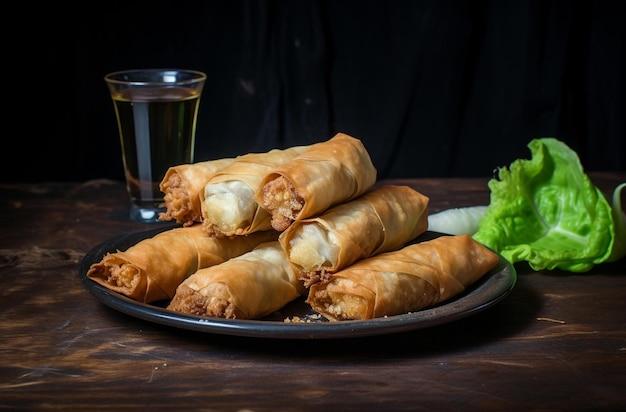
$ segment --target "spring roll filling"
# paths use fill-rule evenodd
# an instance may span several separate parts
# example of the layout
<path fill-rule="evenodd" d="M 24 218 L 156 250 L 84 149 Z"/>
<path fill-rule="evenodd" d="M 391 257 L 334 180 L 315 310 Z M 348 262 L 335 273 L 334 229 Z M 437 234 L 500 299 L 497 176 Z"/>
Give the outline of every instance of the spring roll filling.
<path fill-rule="evenodd" d="M 199 292 L 195 292 L 200 296 L 204 296 L 204 303 L 203 312 L 199 313 L 200 315 L 230 318 L 237 318 L 236 309 L 233 303 L 233 299 L 226 285 L 218 283 L 216 284 L 209 285 L 203 290 L 202 294 Z"/>
<path fill-rule="evenodd" d="M 225 181 L 206 185 L 205 190 L 205 204 L 206 208 L 204 212 L 206 220 L 223 232 L 229 232 L 234 231 L 238 228 L 247 226 L 252 222 L 256 209 L 256 203 L 254 200 L 254 191 L 248 185 L 241 181 Z"/>
<path fill-rule="evenodd" d="M 184 226 L 190 226 L 193 222 L 192 216 L 193 212 L 190 207 L 191 205 L 187 189 L 184 184 L 183 180 L 178 173 L 172 173 L 163 183 L 161 189 L 165 194 L 164 197 L 165 206 L 167 210 L 159 215 L 159 220 L 166 221 L 176 220 L 176 222 L 180 223 L 184 222 Z"/>
<path fill-rule="evenodd" d="M 107 283 L 113 284 L 118 287 L 131 288 L 136 281 L 136 277 L 138 272 L 133 266 L 125 263 L 115 266 L 111 266 L 107 279 Z"/>
<path fill-rule="evenodd" d="M 299 195 L 293 184 L 283 176 L 279 176 L 265 184 L 262 189 L 262 194 L 263 202 L 262 206 L 272 214 L 272 219 L 271 223 L 273 228 L 278 231 L 282 231 L 286 229 L 297 216 L 300 211 L 304 207 L 305 201 L 303 197 Z"/>
<path fill-rule="evenodd" d="M 179 298 L 176 310 L 186 313 L 199 316 L 210 316 L 228 318 L 233 319 L 238 317 L 236 307 L 231 303 L 232 299 L 226 286 L 220 283 L 207 286 L 203 292 L 197 291 L 185 285 L 181 286 L 178 291 Z"/>
<path fill-rule="evenodd" d="M 303 278 L 306 287 L 310 283 L 320 281 L 324 275 L 325 270 L 335 266 L 339 258 L 340 246 L 339 242 L 334 233 L 328 231 L 318 224 L 312 223 L 308 224 L 303 224 L 301 228 L 293 238 L 289 242 L 288 258 L 301 272 L 307 274 Z"/>

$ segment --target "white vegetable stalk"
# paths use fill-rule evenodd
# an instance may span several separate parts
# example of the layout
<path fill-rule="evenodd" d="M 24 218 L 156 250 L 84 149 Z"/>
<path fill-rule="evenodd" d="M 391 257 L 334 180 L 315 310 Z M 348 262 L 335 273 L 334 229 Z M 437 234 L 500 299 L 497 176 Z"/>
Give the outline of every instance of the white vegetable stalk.
<path fill-rule="evenodd" d="M 620 183 L 615 189 L 613 193 L 612 204 L 612 215 L 615 227 L 615 238 L 611 256 L 606 260 L 609 262 L 615 261 L 620 259 L 626 255 L 626 216 L 623 211 L 621 201 L 621 191 L 626 187 L 626 183 Z"/>
<path fill-rule="evenodd" d="M 478 223 L 486 211 L 487 206 L 471 206 L 473 207 L 452 208 L 430 215 L 428 219 L 429 224 L 428 229 L 430 231 L 453 235 L 467 234 L 472 236 L 478 229 Z"/>

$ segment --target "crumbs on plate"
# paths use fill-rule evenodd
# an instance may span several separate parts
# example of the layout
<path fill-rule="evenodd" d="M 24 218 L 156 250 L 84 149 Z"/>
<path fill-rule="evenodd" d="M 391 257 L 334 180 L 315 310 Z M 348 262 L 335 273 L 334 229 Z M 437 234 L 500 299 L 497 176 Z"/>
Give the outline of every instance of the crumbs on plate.
<path fill-rule="evenodd" d="M 317 313 L 318 314 L 308 314 L 303 317 L 297 316 L 295 316 L 284 318 L 284 323 L 308 323 L 319 322 L 323 319 L 321 315 Z"/>

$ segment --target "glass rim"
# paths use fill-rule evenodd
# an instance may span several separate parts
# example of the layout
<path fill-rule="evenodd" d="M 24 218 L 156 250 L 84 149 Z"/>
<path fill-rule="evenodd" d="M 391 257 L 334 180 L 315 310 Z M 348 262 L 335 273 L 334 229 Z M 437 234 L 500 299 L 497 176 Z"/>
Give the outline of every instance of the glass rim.
<path fill-rule="evenodd" d="M 148 85 L 170 85 L 174 84 L 181 85 L 199 83 L 197 82 L 205 81 L 207 77 L 205 73 L 201 71 L 190 69 L 168 68 L 152 68 L 148 69 L 135 69 L 121 70 L 108 73 L 104 76 L 104 80 L 108 83 L 122 85 L 133 85 L 137 86 Z M 114 78 L 118 76 L 129 74 L 143 73 L 151 73 L 149 74 L 172 72 L 186 73 L 196 76 L 188 79 L 173 81 L 160 81 L 138 80 L 125 80 Z"/>

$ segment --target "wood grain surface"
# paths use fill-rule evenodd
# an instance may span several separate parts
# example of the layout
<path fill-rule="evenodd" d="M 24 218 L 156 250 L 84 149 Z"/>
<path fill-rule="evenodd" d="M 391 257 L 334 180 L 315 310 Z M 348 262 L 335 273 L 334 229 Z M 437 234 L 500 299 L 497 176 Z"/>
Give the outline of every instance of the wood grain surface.
<path fill-rule="evenodd" d="M 113 236 L 155 227 L 129 221 L 127 196 L 123 183 L 111 181 L 92 181 L 80 183 L 4 184 L 0 186 L 0 410 L 142 410 L 264 411 L 471 410 L 520 410 L 529 411 L 574 410 L 614 411 L 626 408 L 626 260 L 596 266 L 592 271 L 582 274 L 532 271 L 526 264 L 515 265 L 519 277 L 511 294 L 492 308 L 460 321 L 421 330 L 381 336 L 327 340 L 294 340 L 246 338 L 189 331 L 143 321 L 106 307 L 85 290 L 78 273 L 79 262 L 88 251 Z M 408 184 L 430 197 L 430 211 L 489 203 L 487 179 L 415 179 L 384 182 Z M 590 173 L 593 180 L 608 195 L 618 183 L 626 181 L 625 173 Z"/>

